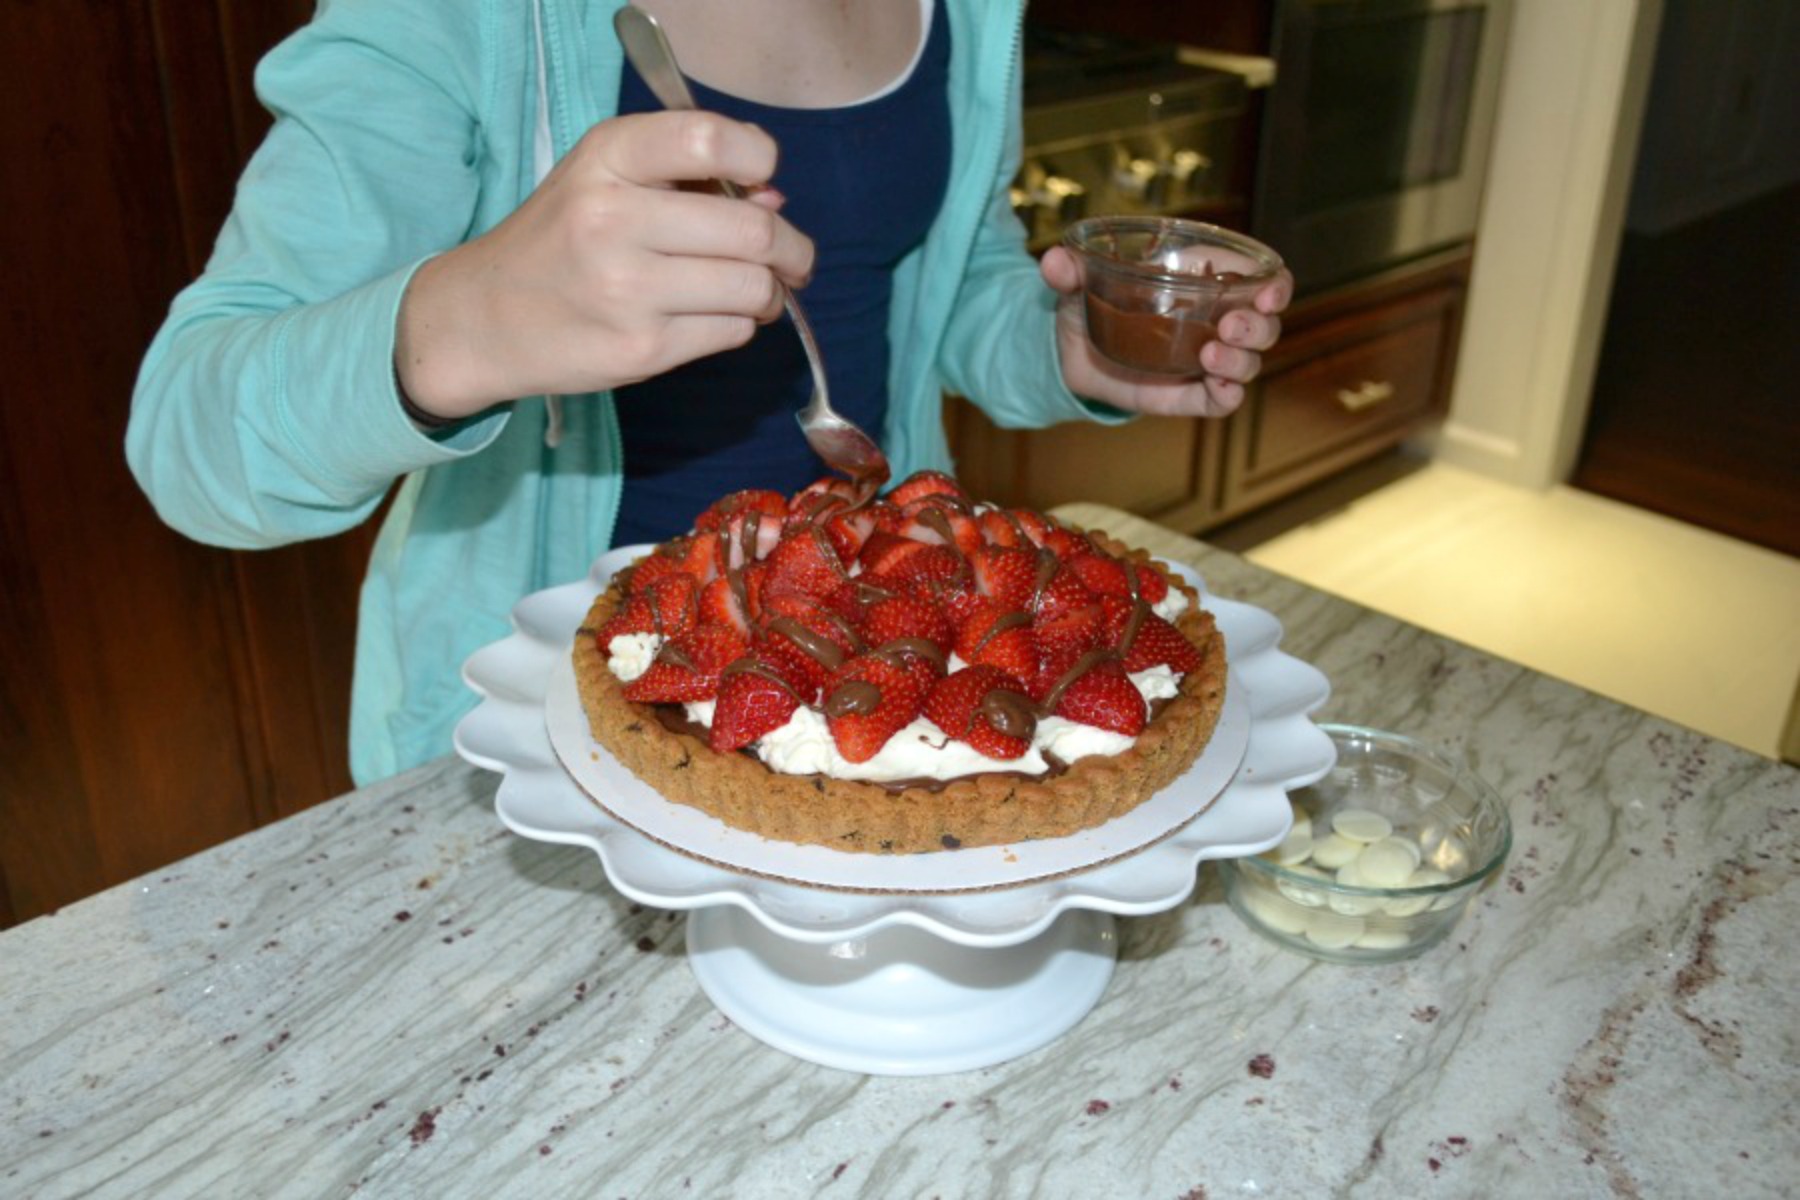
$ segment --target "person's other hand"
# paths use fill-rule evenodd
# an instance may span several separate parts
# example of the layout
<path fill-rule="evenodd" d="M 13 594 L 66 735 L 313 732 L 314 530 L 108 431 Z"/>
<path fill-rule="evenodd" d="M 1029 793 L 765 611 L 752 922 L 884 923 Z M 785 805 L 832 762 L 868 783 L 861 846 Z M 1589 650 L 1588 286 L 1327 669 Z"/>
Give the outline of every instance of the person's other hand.
<path fill-rule="evenodd" d="M 556 165 L 525 203 L 491 231 L 426 262 L 416 273 L 400 306 L 395 357 L 397 376 L 411 404 L 429 415 L 457 419 L 521 396 L 596 391 L 642 380 L 683 363 L 742 344 L 782 310 L 781 283 L 800 287 L 812 273 L 814 245 L 777 214 L 781 197 L 767 187 L 776 163 L 776 144 L 761 130 L 711 113 L 677 112 L 627 116 L 600 122 Z M 748 203 L 682 183 L 728 178 L 750 192 Z"/>
<path fill-rule="evenodd" d="M 1058 245 L 1045 252 L 1039 265 L 1043 279 L 1058 293 L 1057 336 L 1064 380 L 1075 394 L 1123 409 L 1156 415 L 1223 417 L 1236 410 L 1244 401 L 1244 386 L 1256 377 L 1262 366 L 1261 353 L 1274 345 L 1280 335 L 1280 313 L 1285 310 L 1294 292 L 1292 276 L 1285 270 L 1256 294 L 1253 309 L 1230 312 L 1219 322 L 1219 337 L 1202 347 L 1191 378 L 1135 372 L 1100 355 L 1088 341 L 1080 284 L 1079 267 L 1070 251 Z"/>

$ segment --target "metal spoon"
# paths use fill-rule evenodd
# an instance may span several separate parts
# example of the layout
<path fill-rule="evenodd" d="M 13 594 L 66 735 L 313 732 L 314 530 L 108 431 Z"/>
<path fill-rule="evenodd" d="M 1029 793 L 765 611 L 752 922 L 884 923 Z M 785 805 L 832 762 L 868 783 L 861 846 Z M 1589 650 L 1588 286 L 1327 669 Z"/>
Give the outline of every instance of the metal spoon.
<path fill-rule="evenodd" d="M 859 500 L 873 494 L 891 475 L 890 465 L 876 442 L 859 427 L 839 415 L 831 406 L 821 355 L 813 331 L 792 290 L 781 284 L 785 309 L 800 337 L 813 375 L 814 390 L 809 403 L 796 417 L 808 444 L 828 466 L 850 477 L 859 490 Z M 662 104 L 673 112 L 698 109 L 664 31 L 652 15 L 628 3 L 615 13 L 614 27 L 629 60 Z M 719 191 L 728 198 L 741 199 L 743 191 L 729 180 L 714 180 Z"/>

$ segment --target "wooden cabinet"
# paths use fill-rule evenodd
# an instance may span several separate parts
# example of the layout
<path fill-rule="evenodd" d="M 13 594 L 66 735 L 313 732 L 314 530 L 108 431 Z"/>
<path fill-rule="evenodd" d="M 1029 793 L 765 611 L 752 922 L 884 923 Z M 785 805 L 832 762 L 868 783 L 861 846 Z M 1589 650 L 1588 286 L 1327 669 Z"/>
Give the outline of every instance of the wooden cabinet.
<path fill-rule="evenodd" d="M 12 56 L 13 86 L 0 110 L 0 229 L 5 229 L 9 297 L 0 333 L 8 402 L 0 406 L 0 779 L 0 923 L 26 919 L 345 790 L 344 746 L 355 597 L 369 534 L 249 556 L 194 545 L 162 525 L 128 474 L 122 446 L 136 366 L 175 292 L 200 270 L 230 203 L 237 174 L 268 121 L 251 93 L 251 68 L 269 45 L 311 16 L 314 0 L 222 0 L 211 4 L 73 3 L 0 5 L 0 44 L 31 49 Z"/>
<path fill-rule="evenodd" d="M 1294 305 L 1285 319 L 1284 332 L 1240 411 L 1222 422 L 1151 417 L 1114 429 L 1077 423 L 1038 431 L 1000 431 L 966 401 L 953 400 L 946 419 L 959 471 L 971 492 L 1007 504 L 1046 508 L 1080 499 L 1110 504 L 1185 532 L 1199 533 L 1272 504 L 1401 442 L 1444 414 L 1454 368 L 1470 255 L 1466 247 Z"/>
<path fill-rule="evenodd" d="M 1467 252 L 1459 252 L 1423 267 L 1405 270 L 1296 308 L 1277 347 L 1268 356 L 1264 374 L 1251 389 L 1243 409 L 1225 423 L 1218 496 L 1206 520 L 1206 527 L 1251 512 L 1399 443 L 1445 413 L 1454 366 L 1467 278 Z"/>

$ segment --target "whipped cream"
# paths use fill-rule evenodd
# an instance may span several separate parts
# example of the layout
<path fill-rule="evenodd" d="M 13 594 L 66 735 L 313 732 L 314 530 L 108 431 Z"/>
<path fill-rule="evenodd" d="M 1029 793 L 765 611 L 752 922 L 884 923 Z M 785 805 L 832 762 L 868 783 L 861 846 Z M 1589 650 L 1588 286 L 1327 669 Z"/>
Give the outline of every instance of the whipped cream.
<path fill-rule="evenodd" d="M 922 715 L 896 733 L 871 760 L 854 764 L 840 754 L 823 713 L 802 704 L 785 724 L 752 743 L 750 749 L 774 772 L 797 775 L 819 774 L 848 780 L 884 782 L 906 779 L 948 780 L 1000 770 L 1039 775 L 1050 771 L 1049 755 L 1067 765 L 1093 755 L 1115 756 L 1126 751 L 1135 738 L 1052 715 L 1038 719 L 1031 747 L 1017 760 L 996 760 L 951 737 Z M 609 669 L 625 683 L 644 673 L 663 641 L 657 634 L 646 633 L 618 636 L 609 643 Z M 1176 695 L 1181 676 L 1160 664 L 1128 676 L 1148 703 Z M 710 729 L 717 702 L 708 700 L 683 705 L 687 717 Z M 951 672 L 965 665 L 954 653 L 948 662 Z"/>
<path fill-rule="evenodd" d="M 1190 606 L 1187 594 L 1172 583 L 1165 596 L 1151 607 L 1151 612 L 1172 624 Z"/>
<path fill-rule="evenodd" d="M 608 642 L 609 667 L 614 675 L 623 682 L 629 683 L 641 677 L 650 667 L 665 640 L 659 635 L 652 632 L 617 635 Z"/>

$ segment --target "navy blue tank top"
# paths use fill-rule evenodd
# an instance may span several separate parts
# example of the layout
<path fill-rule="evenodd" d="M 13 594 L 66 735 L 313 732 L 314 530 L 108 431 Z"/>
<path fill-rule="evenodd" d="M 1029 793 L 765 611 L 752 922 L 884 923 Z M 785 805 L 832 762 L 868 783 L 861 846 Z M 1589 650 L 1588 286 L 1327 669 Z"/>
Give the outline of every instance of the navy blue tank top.
<path fill-rule="evenodd" d="M 800 295 L 822 348 L 834 408 L 878 437 L 887 413 L 888 323 L 894 267 L 921 241 L 939 209 L 948 175 L 950 133 L 947 97 L 949 34 L 941 2 L 933 6 L 932 27 L 914 71 L 897 88 L 866 102 L 836 109 L 789 109 L 758 104 L 694 84 L 698 105 L 763 127 L 780 146 L 773 185 L 787 197 L 782 215 L 817 244 L 814 278 Z M 794 417 L 811 394 L 811 376 L 797 334 L 785 316 L 738 349 L 707 357 L 614 393 L 623 438 L 624 490 L 612 544 L 662 541 L 685 531 L 708 504 L 730 491 L 756 486 L 791 494 L 829 472 L 803 440 Z M 627 63 L 618 100 L 620 114 L 660 110 L 641 78 Z"/>

